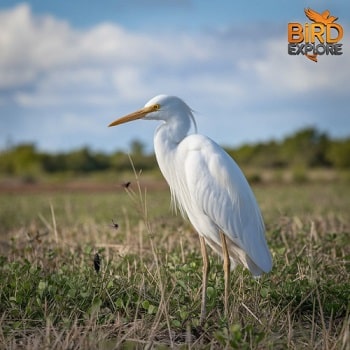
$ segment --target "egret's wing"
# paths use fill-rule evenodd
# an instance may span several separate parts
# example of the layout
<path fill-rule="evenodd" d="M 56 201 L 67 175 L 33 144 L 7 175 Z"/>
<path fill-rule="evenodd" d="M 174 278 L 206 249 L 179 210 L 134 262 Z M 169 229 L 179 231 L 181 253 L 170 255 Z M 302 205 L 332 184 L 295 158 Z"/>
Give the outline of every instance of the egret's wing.
<path fill-rule="evenodd" d="M 240 168 L 226 152 L 213 141 L 201 135 L 192 135 L 192 139 L 188 142 L 186 154 L 183 154 L 183 169 L 187 182 L 188 190 L 196 205 L 200 205 L 203 212 L 237 245 L 246 252 L 255 264 L 264 271 L 268 272 L 272 266 L 271 256 L 266 243 L 264 226 L 260 211 L 252 191 Z"/>

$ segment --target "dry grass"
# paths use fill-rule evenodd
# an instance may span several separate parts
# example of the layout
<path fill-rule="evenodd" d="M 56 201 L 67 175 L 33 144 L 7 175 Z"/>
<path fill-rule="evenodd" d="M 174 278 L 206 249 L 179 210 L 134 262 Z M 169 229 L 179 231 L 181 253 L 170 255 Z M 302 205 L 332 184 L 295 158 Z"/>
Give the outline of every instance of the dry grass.
<path fill-rule="evenodd" d="M 266 221 L 268 241 L 274 256 L 274 270 L 256 282 L 247 272 L 239 268 L 232 274 L 229 316 L 225 319 L 223 311 L 223 275 L 220 259 L 212 253 L 208 291 L 208 315 L 204 327 L 199 326 L 201 273 L 201 260 L 197 236 L 188 223 L 170 213 L 168 192 L 156 191 L 148 194 L 143 187 L 134 182 L 127 193 L 97 194 L 67 194 L 5 195 L 1 199 L 2 254 L 0 258 L 0 327 L 0 347 L 4 349 L 144 349 L 182 348 L 293 349 L 350 349 L 349 276 L 350 191 L 346 184 L 334 185 L 271 186 L 254 188 Z M 96 251 L 101 259 L 101 269 L 98 273 L 94 270 L 93 261 Z M 119 229 L 113 228 L 112 220 L 119 225 Z"/>

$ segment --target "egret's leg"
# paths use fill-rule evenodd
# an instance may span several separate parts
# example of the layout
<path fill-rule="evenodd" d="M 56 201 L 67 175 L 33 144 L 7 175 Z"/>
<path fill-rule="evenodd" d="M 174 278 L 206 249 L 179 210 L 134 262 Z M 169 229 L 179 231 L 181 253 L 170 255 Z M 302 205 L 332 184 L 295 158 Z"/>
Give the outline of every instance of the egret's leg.
<path fill-rule="evenodd" d="M 229 293 L 230 277 L 230 260 L 228 252 L 225 234 L 221 231 L 220 232 L 220 236 L 222 245 L 223 257 L 224 280 L 225 284 L 224 295 L 224 309 L 225 317 L 229 316 L 228 315 L 228 297 Z"/>
<path fill-rule="evenodd" d="M 202 325 L 204 322 L 206 314 L 206 294 L 208 277 L 210 266 L 209 260 L 208 258 L 205 240 L 202 236 L 199 236 L 203 261 L 203 268 L 202 289 L 202 300 L 201 307 L 200 324 Z"/>

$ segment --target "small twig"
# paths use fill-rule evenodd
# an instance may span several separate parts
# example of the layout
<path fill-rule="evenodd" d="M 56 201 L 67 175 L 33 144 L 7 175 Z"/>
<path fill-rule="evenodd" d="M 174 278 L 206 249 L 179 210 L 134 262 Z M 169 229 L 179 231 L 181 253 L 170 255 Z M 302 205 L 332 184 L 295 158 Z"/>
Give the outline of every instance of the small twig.
<path fill-rule="evenodd" d="M 243 302 L 241 303 L 244 308 L 258 321 L 262 326 L 263 324 L 259 318 L 247 307 L 249 306 L 246 306 Z"/>
<path fill-rule="evenodd" d="M 53 228 L 56 244 L 58 243 L 58 237 L 56 221 L 54 210 L 52 203 L 50 201 L 50 207 L 52 219 L 53 224 Z"/>

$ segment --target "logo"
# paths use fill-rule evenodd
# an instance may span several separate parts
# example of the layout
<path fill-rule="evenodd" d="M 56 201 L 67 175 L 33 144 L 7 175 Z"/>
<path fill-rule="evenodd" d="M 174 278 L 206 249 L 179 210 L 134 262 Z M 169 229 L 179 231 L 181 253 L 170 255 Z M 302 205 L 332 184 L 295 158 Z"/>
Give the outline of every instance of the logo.
<path fill-rule="evenodd" d="M 317 62 L 318 56 L 327 55 L 342 55 L 342 45 L 340 41 L 343 37 L 343 29 L 341 25 L 337 23 L 338 17 L 332 16 L 330 15 L 330 11 L 327 10 L 322 13 L 318 13 L 310 8 L 303 10 L 308 19 L 312 21 L 312 23 L 305 23 L 304 25 L 294 22 L 288 23 L 288 55 L 304 55 L 312 61 Z"/>

